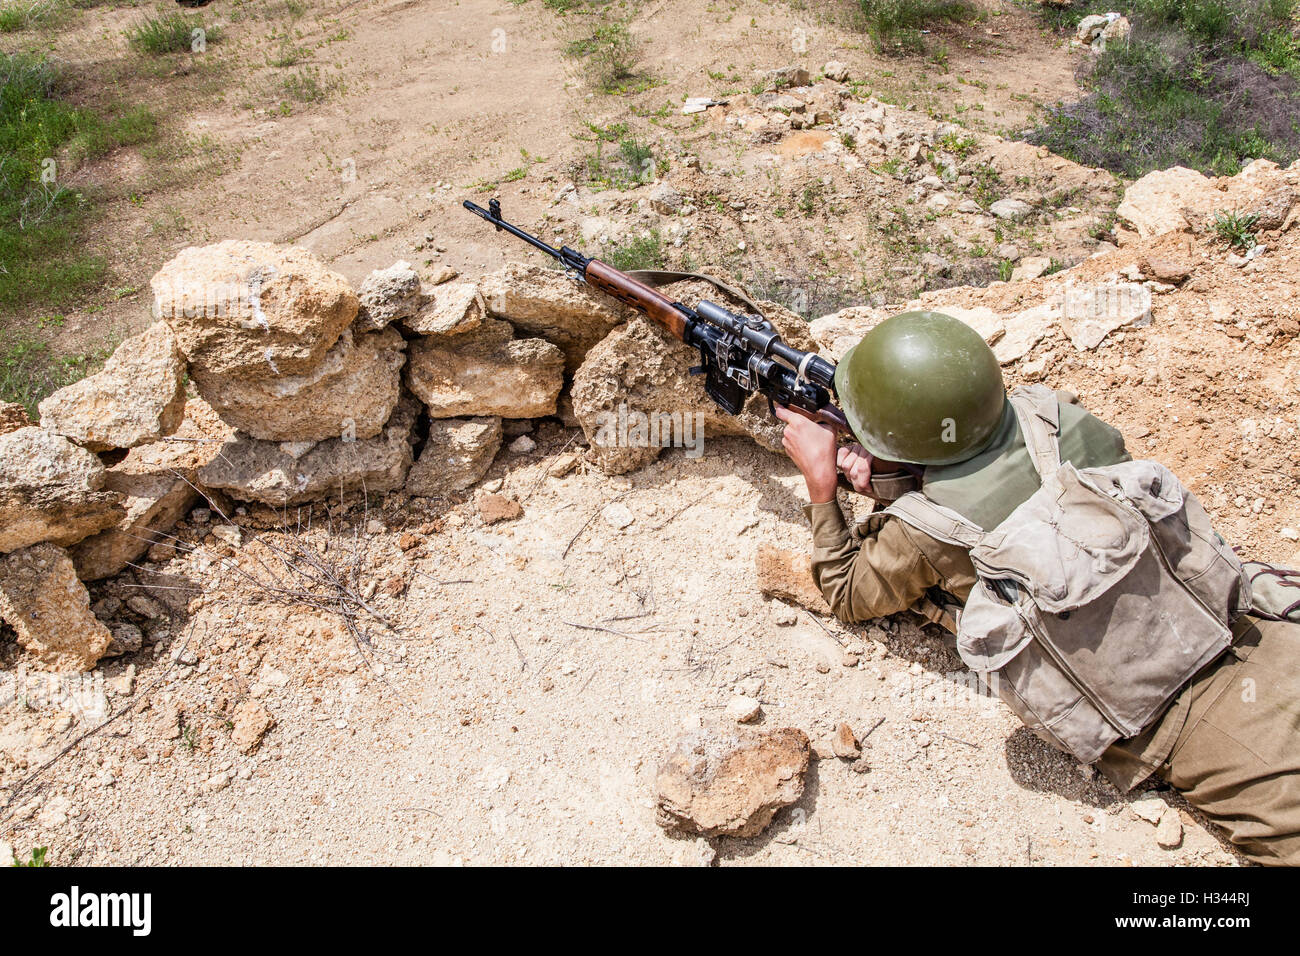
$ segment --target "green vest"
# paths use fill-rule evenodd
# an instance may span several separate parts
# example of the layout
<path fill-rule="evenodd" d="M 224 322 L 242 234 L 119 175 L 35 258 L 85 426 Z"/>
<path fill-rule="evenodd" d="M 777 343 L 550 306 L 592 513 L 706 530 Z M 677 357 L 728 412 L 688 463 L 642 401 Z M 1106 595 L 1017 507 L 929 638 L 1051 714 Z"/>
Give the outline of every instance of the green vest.
<path fill-rule="evenodd" d="M 930 500 L 953 510 L 984 530 L 996 527 L 1039 488 L 1040 483 L 1010 402 L 1005 405 L 1002 420 L 989 445 L 975 457 L 952 465 L 925 468 L 921 491 Z M 1076 405 L 1059 402 L 1060 429 L 1059 442 L 1061 459 L 1080 469 L 1110 465 L 1131 460 L 1120 432 Z"/>

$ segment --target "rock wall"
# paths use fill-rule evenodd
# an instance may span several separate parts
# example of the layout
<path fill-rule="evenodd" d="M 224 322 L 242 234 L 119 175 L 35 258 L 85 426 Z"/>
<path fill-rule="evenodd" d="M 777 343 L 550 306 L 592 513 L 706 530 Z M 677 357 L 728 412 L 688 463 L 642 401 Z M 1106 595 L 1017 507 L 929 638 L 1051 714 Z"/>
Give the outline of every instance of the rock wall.
<path fill-rule="evenodd" d="M 370 274 L 357 291 L 305 249 L 230 240 L 179 253 L 153 279 L 155 325 L 122 343 L 100 372 L 47 397 L 34 424 L 19 405 L 0 404 L 0 613 L 39 667 L 79 670 L 92 667 L 111 643 L 89 608 L 83 581 L 114 576 L 153 548 L 167 549 L 170 531 L 196 504 L 235 501 L 281 508 L 341 494 L 403 490 L 416 498 L 454 495 L 474 490 L 509 437 L 512 450 L 527 439 L 527 420 L 553 415 L 582 427 L 592 462 L 610 474 L 645 466 L 681 435 L 638 444 L 609 439 L 604 428 L 621 415 L 673 416 L 712 436 L 746 436 L 779 451 L 781 430 L 758 395 L 734 418 L 720 413 L 690 370 L 699 356 L 653 324 L 554 270 L 516 264 L 477 280 L 425 285 L 405 261 Z M 1233 178 L 1214 180 L 1181 168 L 1154 173 L 1131 185 L 1120 207 L 1120 246 L 1133 245 L 1122 266 L 1107 272 L 1110 250 L 1056 275 L 1025 259 L 1011 282 L 927 292 L 906 306 L 947 311 L 974 327 L 1022 380 L 1040 375 L 1053 348 L 1091 352 L 1122 328 L 1151 322 L 1153 299 L 1198 285 L 1190 242 L 1212 245 L 1244 274 L 1258 271 L 1300 217 L 1300 162 L 1285 170 L 1261 159 Z M 807 323 L 773 302 L 758 305 L 789 344 L 835 357 L 897 309 L 858 306 Z M 1230 209 L 1250 214 L 1256 241 L 1240 256 L 1215 239 L 1215 214 Z M 746 307 L 703 281 L 685 281 L 666 288 L 668 296 L 692 306 L 704 296 L 741 311 Z M 518 502 L 480 490 L 496 521 L 519 516 Z"/>

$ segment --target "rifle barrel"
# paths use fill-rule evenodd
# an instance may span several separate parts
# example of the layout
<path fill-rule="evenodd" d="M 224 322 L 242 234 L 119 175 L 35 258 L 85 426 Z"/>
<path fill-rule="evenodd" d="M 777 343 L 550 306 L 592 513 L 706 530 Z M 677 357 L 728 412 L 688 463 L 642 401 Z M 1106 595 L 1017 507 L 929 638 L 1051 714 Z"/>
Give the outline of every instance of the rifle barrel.
<path fill-rule="evenodd" d="M 500 229 L 505 229 L 513 235 L 562 262 L 564 258 L 559 250 L 536 237 L 496 216 L 492 215 L 489 211 L 466 199 L 463 203 L 464 208 L 474 213 Z"/>

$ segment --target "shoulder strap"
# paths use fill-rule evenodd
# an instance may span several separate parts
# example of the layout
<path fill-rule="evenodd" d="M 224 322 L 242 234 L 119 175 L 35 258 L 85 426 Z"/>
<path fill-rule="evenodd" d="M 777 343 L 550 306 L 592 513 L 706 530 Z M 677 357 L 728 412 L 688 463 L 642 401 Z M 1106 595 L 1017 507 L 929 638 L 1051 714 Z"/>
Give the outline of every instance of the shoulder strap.
<path fill-rule="evenodd" d="M 909 525 L 936 539 L 952 544 L 972 548 L 978 544 L 984 533 L 980 528 L 958 513 L 932 501 L 919 492 L 911 492 L 902 496 L 884 509 L 884 513 L 894 515 Z"/>
<path fill-rule="evenodd" d="M 1020 387 L 1010 394 L 1009 399 L 1017 416 L 1028 453 L 1041 480 L 1046 480 L 1055 474 L 1061 463 L 1059 445 L 1059 404 L 1055 391 L 1040 385 Z"/>
<path fill-rule="evenodd" d="M 698 280 L 704 281 L 725 294 L 743 303 L 755 314 L 761 315 L 761 311 L 755 303 L 745 292 L 714 277 L 702 274 L 659 270 L 634 270 L 626 274 L 643 284 L 656 288 L 681 281 Z"/>

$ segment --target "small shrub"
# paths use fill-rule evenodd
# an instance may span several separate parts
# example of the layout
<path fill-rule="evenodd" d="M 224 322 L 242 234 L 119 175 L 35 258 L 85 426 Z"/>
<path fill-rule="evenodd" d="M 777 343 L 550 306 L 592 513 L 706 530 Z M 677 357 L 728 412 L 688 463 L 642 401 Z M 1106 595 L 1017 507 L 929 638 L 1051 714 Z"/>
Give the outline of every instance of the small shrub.
<path fill-rule="evenodd" d="M 266 58 L 269 66 L 283 68 L 294 66 L 308 58 L 310 52 L 307 47 L 294 45 L 288 36 L 282 39 L 275 52 Z"/>
<path fill-rule="evenodd" d="M 652 180 L 661 165 L 654 157 L 653 148 L 630 133 L 626 124 L 618 123 L 603 127 L 588 123 L 588 127 L 595 140 L 595 147 L 573 171 L 574 178 L 598 187 L 622 189 L 633 188 Z"/>
<path fill-rule="evenodd" d="M 663 251 L 660 233 L 656 230 L 651 230 L 648 235 L 633 238 L 606 251 L 601 257 L 603 261 L 616 268 L 625 271 L 660 267 L 663 262 Z"/>
<path fill-rule="evenodd" d="M 637 54 L 635 44 L 625 24 L 617 22 L 599 24 L 590 34 L 570 42 L 564 51 L 569 58 L 584 60 L 593 86 L 603 93 L 616 94 L 628 92 L 640 86 L 643 79 L 636 70 Z"/>
<path fill-rule="evenodd" d="M 1258 222 L 1258 215 L 1253 213 L 1242 213 L 1235 210 L 1216 212 L 1213 227 L 1217 237 L 1231 247 L 1247 251 L 1257 244 L 1254 228 Z"/>

